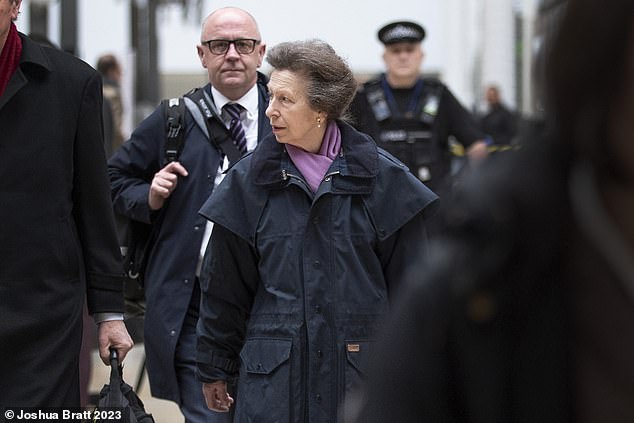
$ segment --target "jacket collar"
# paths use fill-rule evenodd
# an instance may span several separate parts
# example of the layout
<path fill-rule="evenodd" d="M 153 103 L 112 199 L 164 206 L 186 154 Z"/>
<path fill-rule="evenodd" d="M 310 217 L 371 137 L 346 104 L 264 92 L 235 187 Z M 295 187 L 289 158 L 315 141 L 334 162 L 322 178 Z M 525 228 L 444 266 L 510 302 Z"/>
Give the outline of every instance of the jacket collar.
<path fill-rule="evenodd" d="M 20 36 L 23 44 L 23 48 L 20 63 L 21 68 L 28 66 L 34 65 L 49 71 L 51 70 L 50 62 L 43 50 L 43 47 L 20 32 Z"/>
<path fill-rule="evenodd" d="M 51 68 L 50 62 L 40 45 L 33 41 L 22 33 L 19 34 L 22 44 L 22 51 L 18 68 L 9 81 L 4 93 L 0 98 L 0 109 L 25 85 L 31 77 L 37 77 L 45 72 L 50 72 Z"/>
<path fill-rule="evenodd" d="M 357 131 L 350 125 L 341 121 L 336 121 L 342 136 L 341 154 L 334 160 L 328 173 L 337 173 L 342 177 L 332 181 L 332 192 L 351 193 L 366 193 L 371 190 L 378 172 L 378 151 L 375 142 L 368 136 Z M 283 144 L 277 142 L 274 135 L 270 134 L 261 142 L 253 153 L 251 164 L 251 171 L 256 185 L 271 188 L 279 188 L 287 184 L 285 175 L 291 169 L 295 169 L 289 157 Z"/>

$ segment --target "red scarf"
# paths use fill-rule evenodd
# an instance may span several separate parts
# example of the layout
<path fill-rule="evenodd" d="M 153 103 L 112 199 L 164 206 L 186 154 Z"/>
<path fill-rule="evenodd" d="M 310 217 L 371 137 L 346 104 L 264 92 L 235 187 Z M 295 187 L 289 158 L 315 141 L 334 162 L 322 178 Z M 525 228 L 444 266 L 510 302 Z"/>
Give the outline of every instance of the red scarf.
<path fill-rule="evenodd" d="M 22 50 L 22 43 L 14 23 L 11 24 L 7 38 L 0 54 L 0 96 L 3 94 L 10 79 L 18 67 Z"/>

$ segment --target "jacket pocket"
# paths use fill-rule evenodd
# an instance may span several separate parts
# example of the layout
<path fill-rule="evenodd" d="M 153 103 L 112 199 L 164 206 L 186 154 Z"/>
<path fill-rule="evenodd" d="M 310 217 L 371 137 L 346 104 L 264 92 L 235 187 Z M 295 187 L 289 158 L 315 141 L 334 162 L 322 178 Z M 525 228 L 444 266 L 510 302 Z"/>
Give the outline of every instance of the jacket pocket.
<path fill-rule="evenodd" d="M 345 395 L 357 388 L 362 380 L 367 376 L 367 368 L 372 342 L 370 341 L 362 341 L 350 340 L 345 342 L 345 352 L 344 387 Z"/>
<path fill-rule="evenodd" d="M 252 338 L 247 340 L 240 354 L 242 362 L 238 387 L 237 404 L 235 422 L 246 422 L 250 421 L 262 423 L 273 422 L 290 422 L 290 360 L 292 345 L 292 339 L 276 338 Z"/>

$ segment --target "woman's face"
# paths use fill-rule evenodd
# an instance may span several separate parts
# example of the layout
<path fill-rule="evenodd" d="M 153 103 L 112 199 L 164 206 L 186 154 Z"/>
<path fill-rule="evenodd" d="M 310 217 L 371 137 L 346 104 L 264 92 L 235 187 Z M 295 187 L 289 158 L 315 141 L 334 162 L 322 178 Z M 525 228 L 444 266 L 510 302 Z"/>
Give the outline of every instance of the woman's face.
<path fill-rule="evenodd" d="M 321 113 L 312 109 L 308 101 L 306 84 L 301 76 L 289 70 L 273 70 L 268 86 L 270 98 L 266 114 L 270 120 L 273 132 L 278 142 L 284 144 L 290 144 L 308 151 L 315 152 L 319 150 L 325 129 L 325 116 Z"/>

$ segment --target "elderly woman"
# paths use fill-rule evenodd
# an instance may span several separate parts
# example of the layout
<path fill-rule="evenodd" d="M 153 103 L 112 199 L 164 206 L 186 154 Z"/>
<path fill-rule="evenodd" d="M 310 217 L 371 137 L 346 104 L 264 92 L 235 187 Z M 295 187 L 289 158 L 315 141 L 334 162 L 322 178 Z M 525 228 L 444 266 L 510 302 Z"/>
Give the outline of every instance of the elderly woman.
<path fill-rule="evenodd" d="M 203 296 L 198 329 L 198 368 L 209 408 L 227 412 L 233 401 L 225 387 L 239 376 L 235 421 L 276 422 L 335 421 L 344 396 L 360 379 L 376 326 L 385 316 L 391 298 L 407 280 L 412 266 L 421 261 L 426 252 L 425 221 L 437 197 L 407 171 L 403 165 L 376 146 L 370 137 L 356 131 L 341 119 L 357 87 L 350 69 L 329 45 L 319 40 L 282 43 L 269 51 L 268 60 L 274 69 L 269 82 L 270 102 L 267 112 L 274 133 L 263 140 L 255 151 L 236 164 L 200 212 L 215 223 L 201 278 Z"/>

